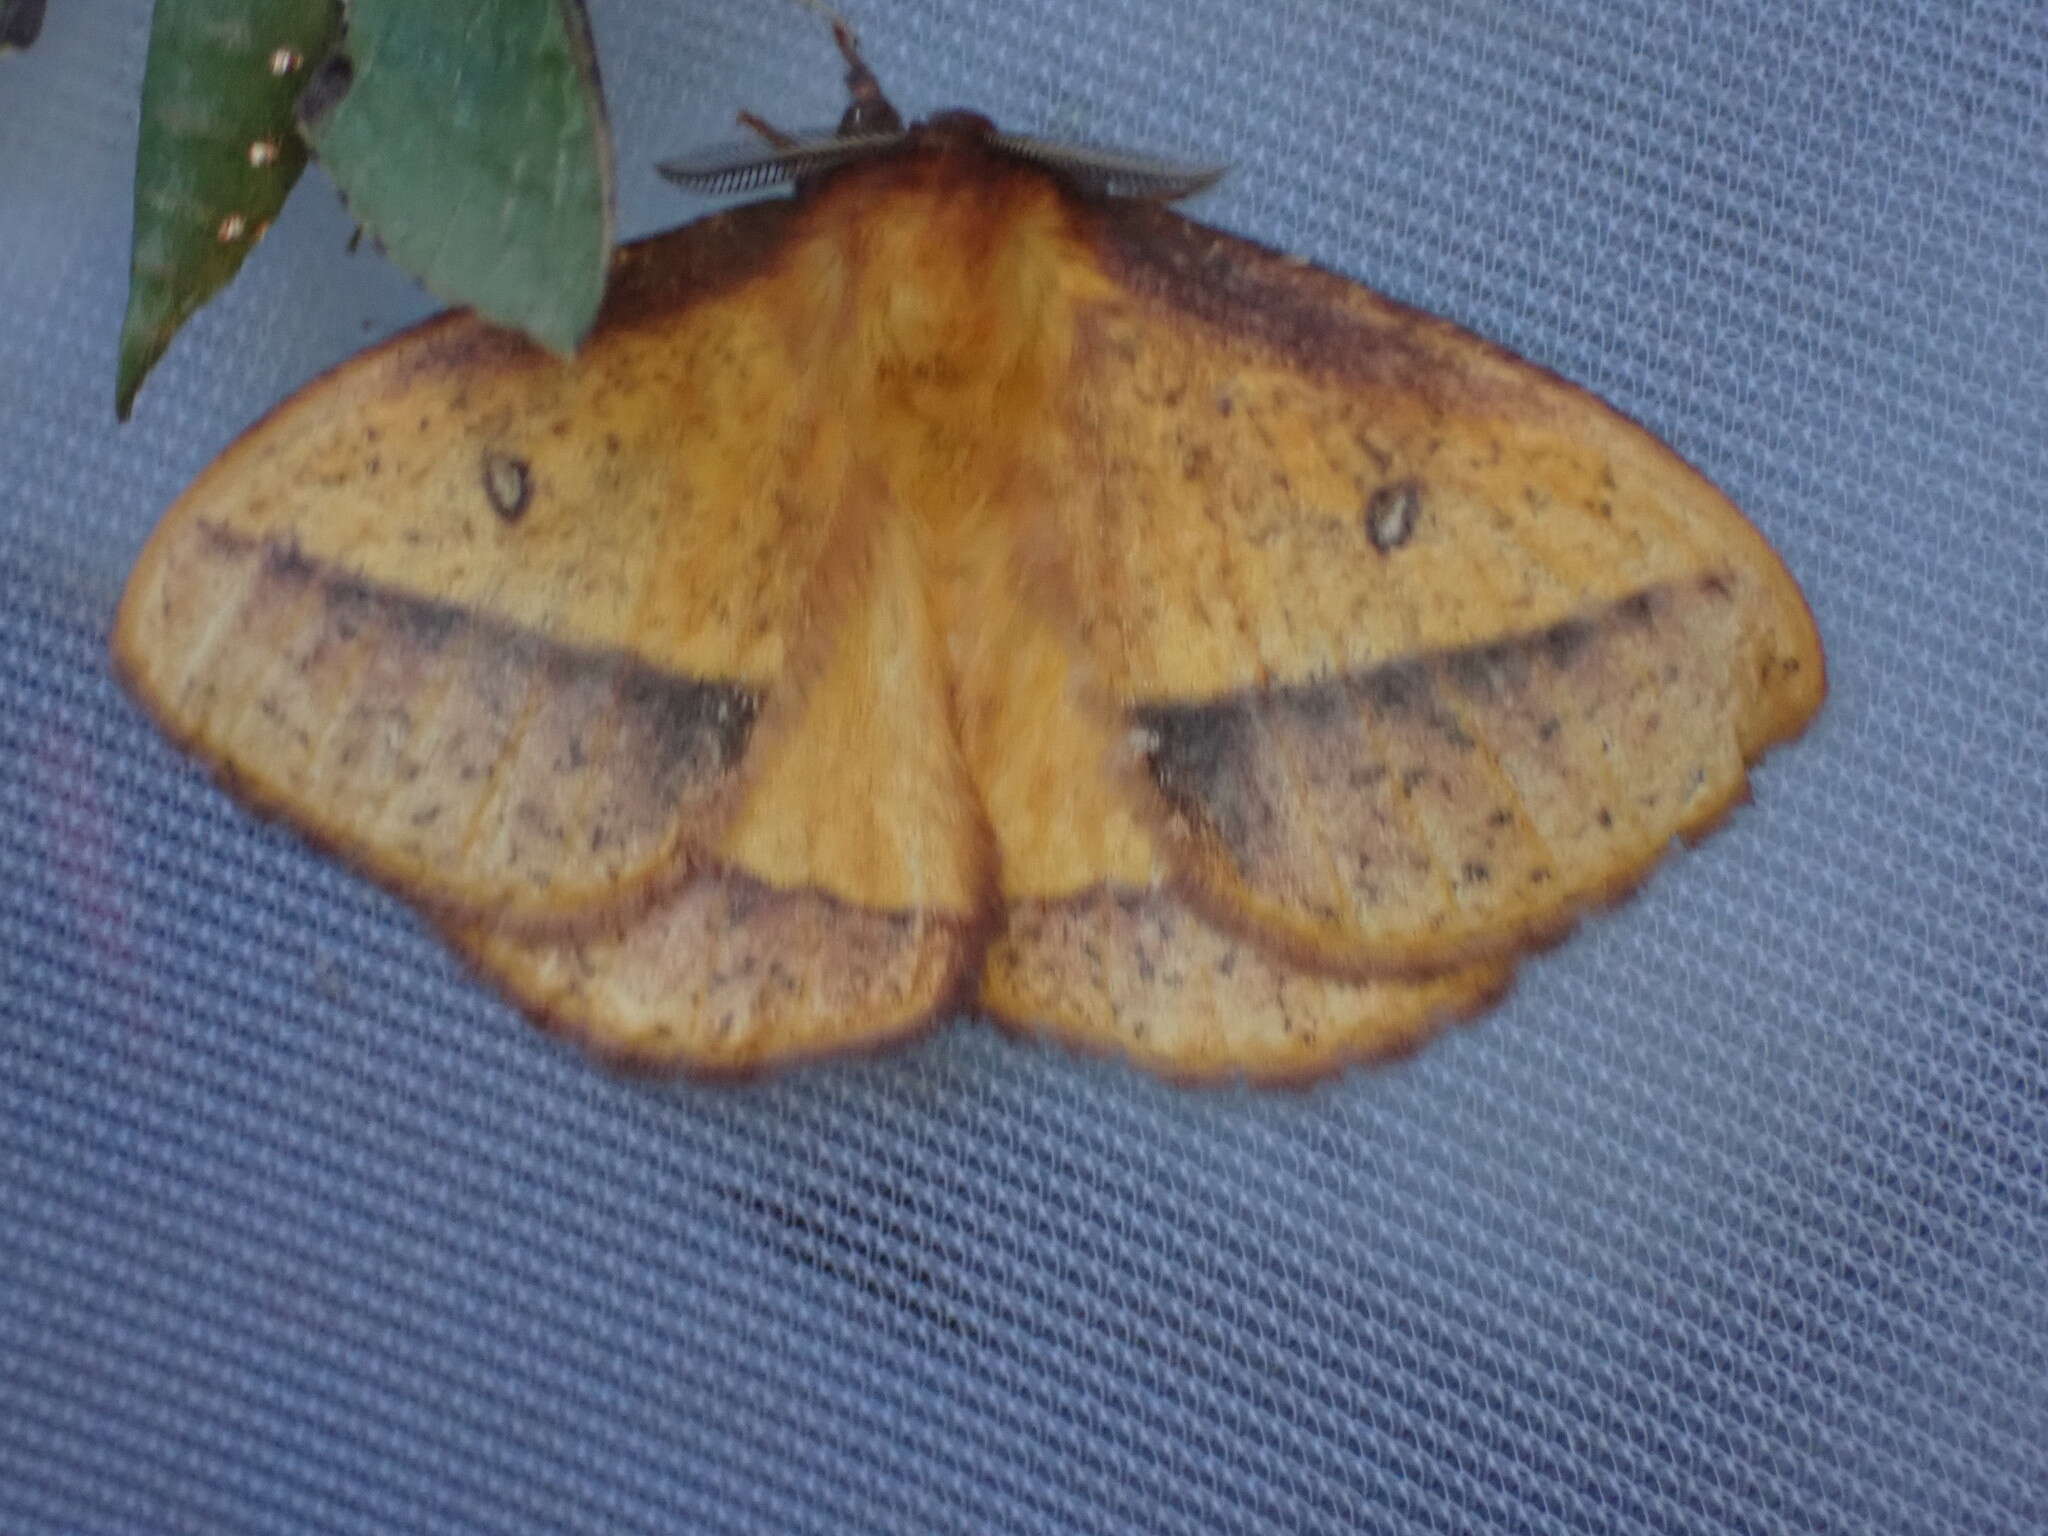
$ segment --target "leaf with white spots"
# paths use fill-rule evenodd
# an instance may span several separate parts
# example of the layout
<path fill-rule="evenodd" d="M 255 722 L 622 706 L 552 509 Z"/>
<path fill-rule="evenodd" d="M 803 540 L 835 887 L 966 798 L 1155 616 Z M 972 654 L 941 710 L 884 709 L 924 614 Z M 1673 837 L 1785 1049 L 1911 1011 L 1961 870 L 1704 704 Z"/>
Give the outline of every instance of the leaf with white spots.
<path fill-rule="evenodd" d="M 140 385 L 186 320 L 232 277 L 282 204 L 304 165 L 306 151 L 293 121 L 293 104 L 313 65 L 326 54 L 340 26 L 337 0 L 157 0 L 144 83 L 136 169 L 130 288 L 120 344 L 115 409 L 125 420 Z"/>

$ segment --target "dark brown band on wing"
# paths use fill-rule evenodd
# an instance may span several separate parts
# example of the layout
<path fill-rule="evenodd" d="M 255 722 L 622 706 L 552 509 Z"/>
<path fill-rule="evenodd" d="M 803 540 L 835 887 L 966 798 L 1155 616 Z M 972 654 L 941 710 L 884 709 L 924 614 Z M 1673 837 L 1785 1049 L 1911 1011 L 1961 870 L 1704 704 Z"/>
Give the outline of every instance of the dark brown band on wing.
<path fill-rule="evenodd" d="M 695 824 L 708 829 L 745 750 L 762 701 L 756 689 L 660 671 L 628 651 L 568 644 L 505 620 L 370 581 L 280 543 L 200 524 L 170 557 L 154 644 L 166 653 L 142 662 L 152 675 L 139 683 L 174 732 L 256 798 L 424 900 L 473 907 L 600 897 L 645 879 Z"/>
<path fill-rule="evenodd" d="M 1592 614 L 1510 641 L 1402 660 L 1361 674 L 1237 695 L 1197 705 L 1146 705 L 1132 711 L 1145 767 L 1162 803 L 1170 857 L 1186 879 L 1258 928 L 1268 918 L 1301 936 L 1304 958 L 1356 956 L 1362 970 L 1402 975 L 1561 936 L 1580 906 L 1624 893 L 1673 836 L 1703 831 L 1742 793 L 1745 766 L 1737 741 L 1738 606 L 1731 578 L 1717 576 L 1645 592 Z"/>

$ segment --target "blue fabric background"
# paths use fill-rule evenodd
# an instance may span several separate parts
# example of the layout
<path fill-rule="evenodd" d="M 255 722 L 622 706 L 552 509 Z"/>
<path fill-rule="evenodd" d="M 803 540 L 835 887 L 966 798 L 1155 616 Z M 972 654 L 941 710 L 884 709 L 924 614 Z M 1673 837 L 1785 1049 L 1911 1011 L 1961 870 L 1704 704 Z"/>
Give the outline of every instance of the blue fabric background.
<path fill-rule="evenodd" d="M 110 415 L 146 7 L 133 0 L 58 0 L 35 50 L 0 61 L 0 1530 L 16 1533 L 509 1530 L 1298 1532 L 1355 1522 L 1390 1531 L 2036 1531 L 2048 1526 L 2048 624 L 2048 16 L 2037 0 L 1527 0 L 1520 2 L 929 0 L 858 7 L 873 64 L 906 109 L 973 103 L 1013 126 L 1230 160 L 1238 171 L 1198 212 L 1466 322 L 1609 396 L 1721 481 L 1778 545 L 1809 591 L 1831 651 L 1836 692 L 1818 728 L 1759 774 L 1756 806 L 1526 976 L 1506 1007 L 1408 1064 L 1291 1095 L 1184 1093 L 960 1022 L 908 1051 L 732 1090 L 615 1080 L 478 991 L 400 907 L 235 809 L 149 730 L 108 680 L 102 637 L 126 569 L 160 508 L 247 422 L 315 371 L 430 307 L 399 273 L 344 246 L 350 223 L 315 173 L 243 276 L 177 343 L 124 429 Z M 812 17 L 753 0 L 592 0 L 632 235 L 697 212 L 653 177 L 659 156 L 727 135 L 735 107 L 823 125 L 840 107 L 836 62 Z"/>

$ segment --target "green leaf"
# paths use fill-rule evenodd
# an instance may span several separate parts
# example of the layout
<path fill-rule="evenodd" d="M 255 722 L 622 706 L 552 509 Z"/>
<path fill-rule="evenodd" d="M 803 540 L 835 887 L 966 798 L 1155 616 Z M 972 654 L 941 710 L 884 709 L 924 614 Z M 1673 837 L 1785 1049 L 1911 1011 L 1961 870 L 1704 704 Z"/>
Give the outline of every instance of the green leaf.
<path fill-rule="evenodd" d="M 611 166 L 600 90 L 581 0 L 351 0 L 341 50 L 301 101 L 301 123 L 324 167 L 345 192 L 352 213 L 395 259 L 439 297 L 526 332 L 561 354 L 571 353 L 595 317 L 607 273 L 612 234 Z"/>
<path fill-rule="evenodd" d="M 138 387 L 187 318 L 232 276 L 280 207 L 303 167 L 306 154 L 293 120 L 293 100 L 339 30 L 338 0 L 158 0 L 153 14 L 137 153 L 130 285 L 117 373 L 116 415 L 126 420 Z"/>

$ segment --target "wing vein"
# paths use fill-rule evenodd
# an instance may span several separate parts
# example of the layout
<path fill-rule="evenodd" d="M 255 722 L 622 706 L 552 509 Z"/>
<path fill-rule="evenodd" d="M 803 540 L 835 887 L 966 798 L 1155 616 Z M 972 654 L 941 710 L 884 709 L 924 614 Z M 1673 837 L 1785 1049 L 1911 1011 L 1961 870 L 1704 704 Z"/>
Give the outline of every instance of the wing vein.
<path fill-rule="evenodd" d="M 1452 690 L 1439 688 L 1439 704 L 1473 745 L 1473 749 L 1480 757 L 1488 777 L 1512 805 L 1517 824 L 1547 866 L 1555 873 L 1558 869 L 1556 851 L 1538 829 L 1526 795 L 1496 746 L 1478 720 L 1476 712 L 1459 704 Z"/>
<path fill-rule="evenodd" d="M 570 828 L 580 829 L 588 824 L 590 803 L 608 781 L 608 776 L 602 771 L 623 737 L 624 727 L 620 708 L 630 664 L 620 659 L 612 668 L 608 705 L 598 713 L 600 737 L 583 743 L 584 758 L 579 771 L 582 781 L 564 818 L 565 835 Z"/>
<path fill-rule="evenodd" d="M 232 600 L 224 600 L 215 605 L 205 627 L 186 653 L 186 665 L 173 682 L 168 680 L 162 691 L 164 696 L 183 699 L 196 678 L 205 672 L 228 635 L 245 614 L 254 597 L 254 590 L 262 574 L 262 564 L 260 559 L 244 563 L 238 592 Z M 202 728 L 205 723 L 203 719 L 193 722 L 194 730 Z"/>
<path fill-rule="evenodd" d="M 488 815 L 496 806 L 503 793 L 524 739 L 545 703 L 547 695 L 545 666 L 536 666 L 524 685 L 517 714 L 494 758 L 479 792 L 476 804 L 456 848 L 465 855 L 473 852 Z"/>
<path fill-rule="evenodd" d="M 424 679 L 434 690 L 415 711 L 409 701 L 405 710 L 406 727 L 393 748 L 395 756 L 421 765 L 419 771 L 425 771 L 425 761 L 439 744 L 446 705 L 455 692 L 457 667 L 455 660 L 437 654 L 438 665 L 428 670 Z M 364 828 L 364 841 L 374 844 L 383 842 L 389 810 L 395 801 L 416 782 L 418 772 L 410 777 L 396 770 L 385 778 L 383 788 L 364 812 L 360 825 Z"/>

